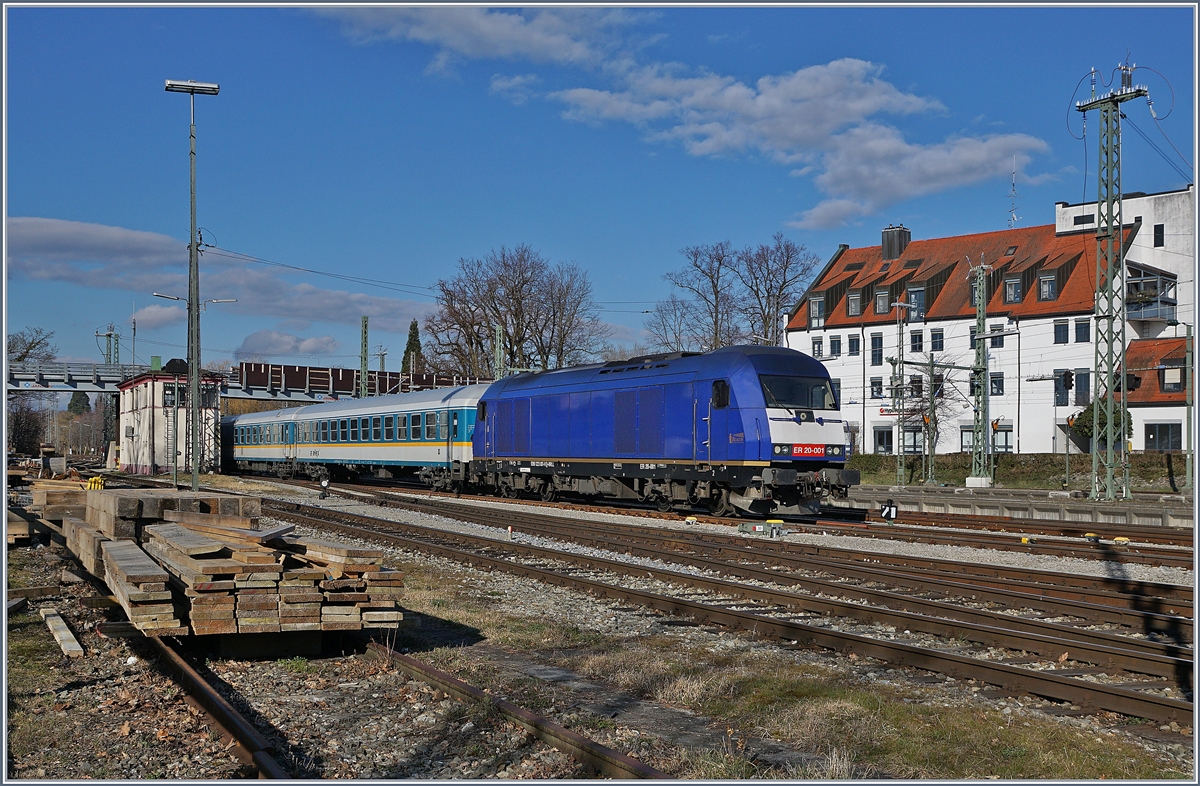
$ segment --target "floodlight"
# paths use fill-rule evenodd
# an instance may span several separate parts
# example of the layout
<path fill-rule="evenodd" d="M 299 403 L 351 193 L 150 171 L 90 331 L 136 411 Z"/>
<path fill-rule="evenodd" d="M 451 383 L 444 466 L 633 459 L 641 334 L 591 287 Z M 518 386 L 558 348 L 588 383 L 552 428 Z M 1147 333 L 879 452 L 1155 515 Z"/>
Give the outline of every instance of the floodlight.
<path fill-rule="evenodd" d="M 219 84 L 197 82 L 193 80 L 165 80 L 165 89 L 169 92 L 176 92 L 207 95 L 217 95 L 219 92 Z"/>

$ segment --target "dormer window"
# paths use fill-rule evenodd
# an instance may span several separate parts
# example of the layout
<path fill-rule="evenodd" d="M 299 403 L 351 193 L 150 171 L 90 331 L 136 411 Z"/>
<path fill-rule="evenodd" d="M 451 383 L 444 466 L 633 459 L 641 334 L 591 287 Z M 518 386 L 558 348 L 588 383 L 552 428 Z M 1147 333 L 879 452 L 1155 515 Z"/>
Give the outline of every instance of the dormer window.
<path fill-rule="evenodd" d="M 889 303 L 889 292 L 885 289 L 875 293 L 875 314 L 887 314 L 890 308 Z"/>
<path fill-rule="evenodd" d="M 1039 301 L 1053 301 L 1057 299 L 1057 278 L 1051 275 L 1039 277 L 1038 284 L 1038 297 Z"/>
<path fill-rule="evenodd" d="M 1008 247 L 1005 252 L 1003 256 L 1014 256 L 1017 249 L 1017 246 L 1013 245 Z"/>
<path fill-rule="evenodd" d="M 890 266 L 890 261 L 888 262 L 883 262 L 881 269 L 882 272 L 886 272 L 889 270 Z"/>
<path fill-rule="evenodd" d="M 1005 304 L 1016 304 L 1022 302 L 1022 283 L 1020 278 L 1015 278 L 1004 281 Z"/>
<path fill-rule="evenodd" d="M 854 291 L 847 294 L 847 316 L 861 316 L 861 292 Z"/>
<path fill-rule="evenodd" d="M 812 328 L 818 328 L 823 327 L 825 318 L 825 305 L 823 297 L 810 299 L 809 318 L 809 326 Z"/>

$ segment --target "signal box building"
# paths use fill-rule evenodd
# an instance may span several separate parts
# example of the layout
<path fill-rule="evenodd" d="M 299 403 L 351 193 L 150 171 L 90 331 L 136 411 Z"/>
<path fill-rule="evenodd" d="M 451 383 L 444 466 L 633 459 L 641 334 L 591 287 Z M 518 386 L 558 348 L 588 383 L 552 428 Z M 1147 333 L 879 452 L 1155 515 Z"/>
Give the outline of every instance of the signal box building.
<path fill-rule="evenodd" d="M 883 229 L 881 245 L 854 249 L 841 245 L 794 308 L 787 326 L 787 346 L 822 359 L 836 383 L 843 412 L 857 434 L 856 449 L 878 453 L 924 453 L 929 385 L 935 390 L 936 453 L 970 451 L 973 434 L 973 394 L 969 371 L 925 367 L 928 361 L 968 367 L 974 363 L 976 321 L 971 264 L 991 266 L 986 278 L 987 331 L 1008 334 L 987 338 L 989 410 L 995 452 L 1062 453 L 1068 444 L 1068 420 L 1088 405 L 1094 393 L 1096 256 L 1095 203 L 1056 204 L 1054 224 L 918 241 L 905 226 Z M 1126 371 L 1137 378 L 1128 395 L 1134 451 L 1185 449 L 1185 326 L 1194 324 L 1195 216 L 1194 185 L 1183 190 L 1154 194 L 1126 193 L 1123 204 L 1126 287 Z M 891 360 L 904 355 L 899 415 L 893 401 Z M 1090 450 L 1088 441 L 1071 432 L 1071 453 Z M 1063 371 L 1073 372 L 1072 388 L 1065 389 Z"/>
<path fill-rule="evenodd" d="M 130 379 L 120 385 L 120 471 L 132 474 L 152 475 L 173 472 L 177 468 L 179 473 L 190 473 L 192 452 L 188 424 L 188 387 L 186 362 L 177 359 L 169 362 L 160 370 L 153 370 Z M 221 376 L 204 372 L 201 377 L 200 441 L 199 452 L 201 473 L 219 469 L 218 431 Z"/>

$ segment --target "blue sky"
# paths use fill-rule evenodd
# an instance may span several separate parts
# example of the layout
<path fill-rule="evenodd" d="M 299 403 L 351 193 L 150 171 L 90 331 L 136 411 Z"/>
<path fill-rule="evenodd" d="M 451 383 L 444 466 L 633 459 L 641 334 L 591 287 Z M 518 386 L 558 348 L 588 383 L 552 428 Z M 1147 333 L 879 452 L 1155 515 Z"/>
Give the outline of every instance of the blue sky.
<path fill-rule="evenodd" d="M 1124 135 L 1124 189 L 1152 192 L 1184 187 L 1194 164 L 1195 22 L 1193 8 L 691 8 L 494 9 L 474 8 L 6 8 L 6 320 L 10 332 L 32 324 L 53 330 L 63 359 L 99 361 L 94 332 L 113 321 L 123 331 L 122 360 L 129 361 L 132 316 L 137 313 L 137 358 L 185 356 L 185 311 L 151 292 L 187 295 L 188 98 L 163 91 L 168 77 L 220 83 L 219 97 L 197 97 L 198 220 L 207 243 L 274 262 L 368 279 L 385 285 L 310 275 L 206 252 L 202 260 L 201 297 L 239 299 L 207 308 L 202 329 L 205 362 L 253 354 L 274 362 L 357 366 L 361 315 L 370 315 L 371 346 L 389 346 L 389 367 L 398 366 L 409 321 L 432 309 L 431 285 L 453 274 L 457 261 L 526 242 L 552 261 L 574 261 L 588 271 L 618 345 L 641 339 L 642 313 L 670 291 L 661 274 L 680 266 L 683 246 L 728 240 L 738 247 L 766 242 L 778 231 L 827 260 L 839 245 L 878 245 L 881 227 L 902 222 L 920 239 L 1006 228 L 1015 155 L 1020 227 L 1053 222 L 1053 203 L 1095 198 L 1096 120 L 1090 116 L 1085 150 L 1071 92 L 1094 65 L 1104 83 L 1127 56 L 1151 92 L 1158 124 L 1143 100 L 1125 104 L 1127 117 L 1186 174 L 1180 174 L 1128 125 Z"/>

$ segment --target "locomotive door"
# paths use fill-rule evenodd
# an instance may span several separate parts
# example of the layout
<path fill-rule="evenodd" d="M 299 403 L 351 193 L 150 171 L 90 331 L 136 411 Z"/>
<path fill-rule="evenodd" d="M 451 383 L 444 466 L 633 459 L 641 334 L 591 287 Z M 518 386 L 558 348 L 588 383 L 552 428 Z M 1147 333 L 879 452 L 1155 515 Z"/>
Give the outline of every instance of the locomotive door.
<path fill-rule="evenodd" d="M 697 382 L 692 385 L 694 390 L 693 403 L 693 419 L 694 423 L 693 434 L 693 459 L 698 463 L 705 463 L 709 461 L 711 436 L 711 416 L 712 412 L 711 395 L 711 385 L 707 382 Z"/>

